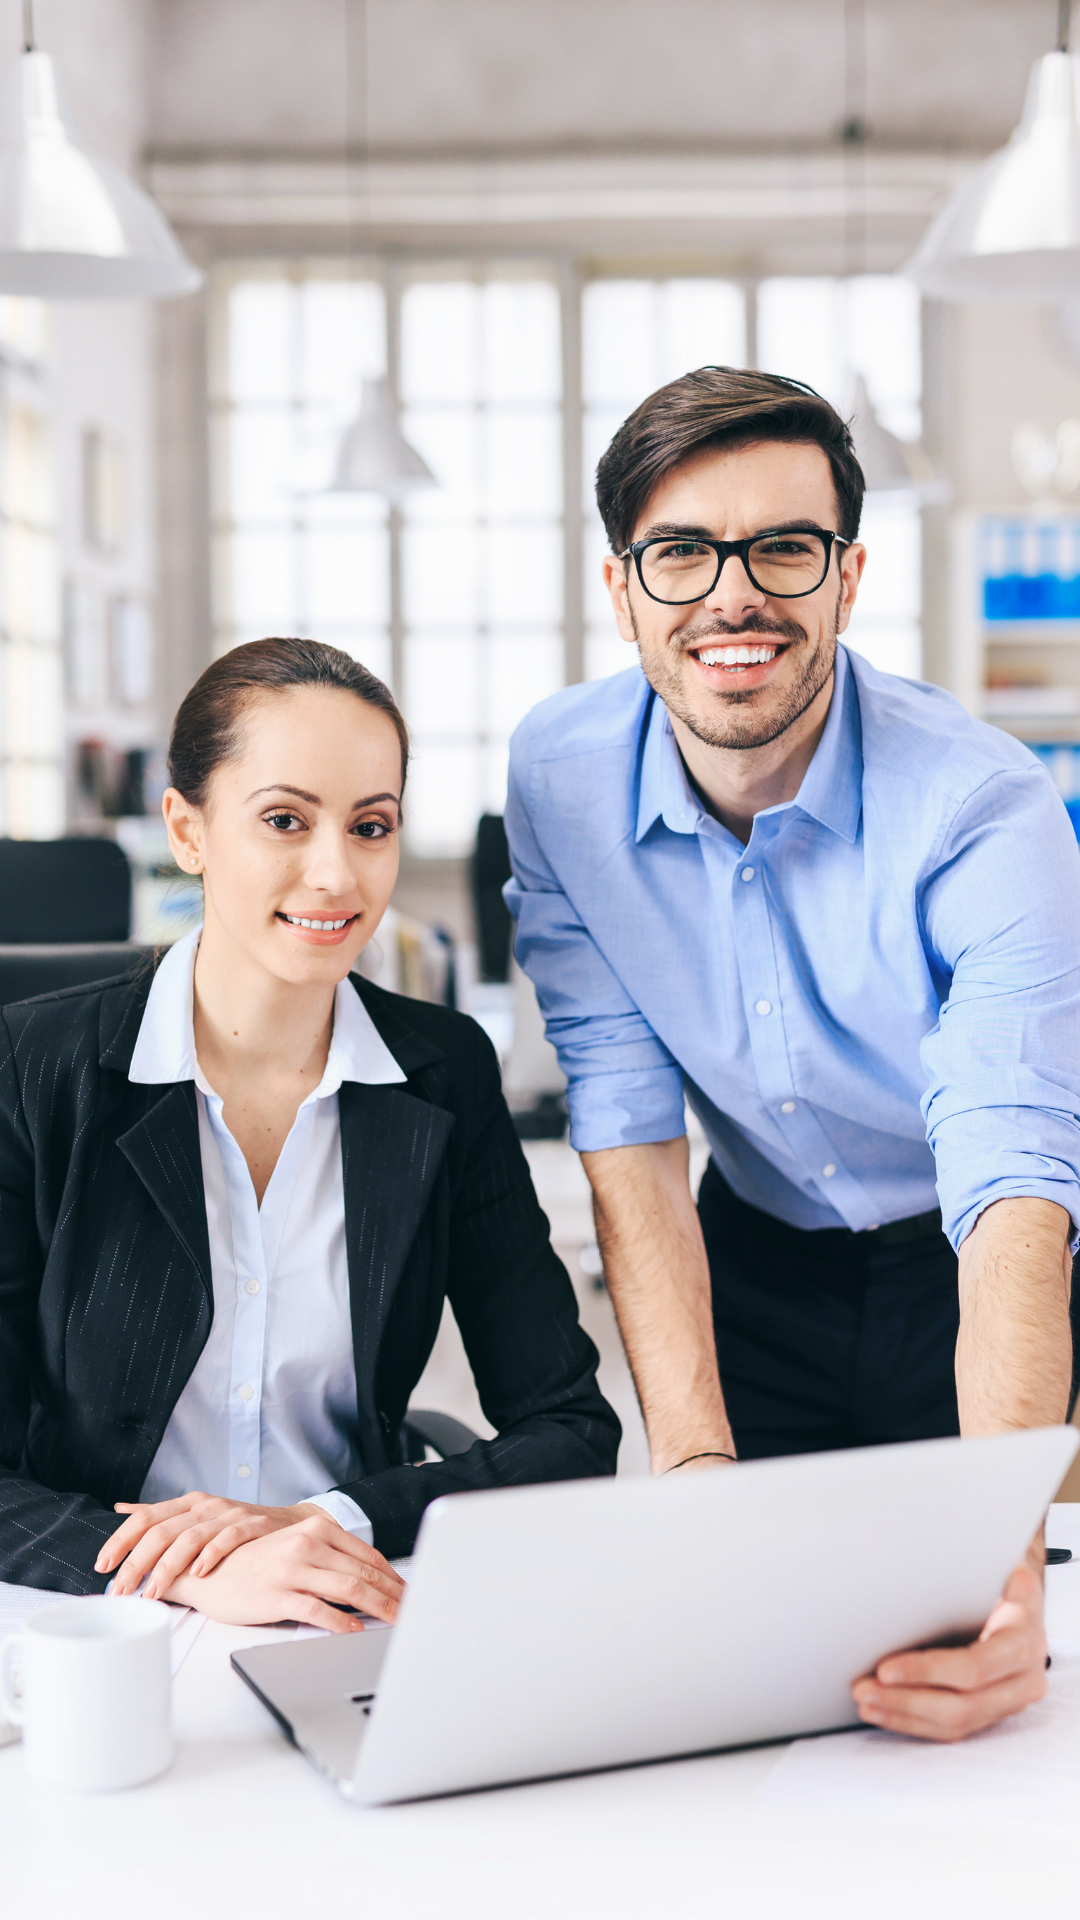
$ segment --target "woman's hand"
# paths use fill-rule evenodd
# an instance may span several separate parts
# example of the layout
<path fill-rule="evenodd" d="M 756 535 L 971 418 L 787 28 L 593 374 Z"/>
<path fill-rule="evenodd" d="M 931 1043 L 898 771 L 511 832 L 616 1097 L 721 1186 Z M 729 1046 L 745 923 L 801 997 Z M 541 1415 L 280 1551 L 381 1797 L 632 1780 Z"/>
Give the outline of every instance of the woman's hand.
<path fill-rule="evenodd" d="M 205 1577 L 183 1572 L 159 1597 L 193 1606 L 213 1620 L 251 1627 L 290 1620 L 343 1633 L 363 1631 L 363 1623 L 338 1608 L 352 1607 L 393 1625 L 405 1584 L 375 1549 L 357 1540 L 320 1509 L 314 1509 L 306 1519 L 237 1547 Z"/>
<path fill-rule="evenodd" d="M 112 1590 L 118 1596 L 134 1593 L 146 1575 L 154 1573 L 145 1591 L 147 1598 L 162 1598 L 175 1579 L 187 1569 L 198 1575 L 210 1572 L 222 1559 L 243 1544 L 322 1513 L 322 1509 L 305 1503 L 284 1507 L 262 1506 L 215 1497 L 195 1491 L 175 1499 L 153 1503 L 117 1503 L 115 1511 L 128 1516 L 102 1548 L 94 1567 L 99 1574 L 119 1569 Z"/>

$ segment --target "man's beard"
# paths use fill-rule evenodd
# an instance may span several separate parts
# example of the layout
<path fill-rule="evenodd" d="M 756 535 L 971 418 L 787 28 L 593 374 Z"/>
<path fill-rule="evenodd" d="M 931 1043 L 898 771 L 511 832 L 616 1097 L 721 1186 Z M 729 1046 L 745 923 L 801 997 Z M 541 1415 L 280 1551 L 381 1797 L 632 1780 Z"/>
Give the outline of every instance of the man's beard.
<path fill-rule="evenodd" d="M 756 712 L 753 705 L 767 689 L 734 689 L 724 695 L 715 721 L 692 708 L 667 646 L 655 658 L 645 653 L 632 607 L 631 616 L 644 674 L 669 711 L 706 746 L 738 750 L 763 747 L 781 736 L 803 715 L 834 672 L 839 601 L 832 629 L 805 660 L 799 678 L 777 705 Z M 689 626 L 677 636 L 680 656 L 711 638 L 776 638 L 796 645 L 808 643 L 806 631 L 795 620 L 773 620 L 758 616 L 752 623 L 737 627 L 716 618 L 704 626 Z"/>

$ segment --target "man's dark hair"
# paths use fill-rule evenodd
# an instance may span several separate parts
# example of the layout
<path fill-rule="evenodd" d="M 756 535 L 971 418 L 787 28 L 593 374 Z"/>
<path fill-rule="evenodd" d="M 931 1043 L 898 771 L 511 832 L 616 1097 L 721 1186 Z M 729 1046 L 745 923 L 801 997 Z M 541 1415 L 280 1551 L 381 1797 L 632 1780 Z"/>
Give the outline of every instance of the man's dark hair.
<path fill-rule="evenodd" d="M 613 552 L 620 555 L 628 546 L 641 513 L 660 481 L 689 457 L 708 447 L 736 447 L 764 440 L 817 444 L 830 462 L 838 508 L 838 533 L 848 541 L 857 538 L 866 483 L 846 424 L 827 400 L 800 382 L 754 370 L 708 365 L 680 377 L 648 396 L 621 425 L 599 463 L 596 478 L 597 502 Z"/>

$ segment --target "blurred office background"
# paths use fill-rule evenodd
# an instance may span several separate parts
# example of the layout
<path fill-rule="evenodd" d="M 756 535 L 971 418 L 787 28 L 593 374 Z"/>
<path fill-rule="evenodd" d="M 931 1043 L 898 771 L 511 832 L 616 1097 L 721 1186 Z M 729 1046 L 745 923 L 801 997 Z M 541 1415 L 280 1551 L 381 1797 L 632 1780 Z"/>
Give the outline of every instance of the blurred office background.
<path fill-rule="evenodd" d="M 172 711 L 214 654 L 261 634 L 307 633 L 348 649 L 393 684 L 416 744 L 396 914 L 370 964 L 403 990 L 455 998 L 493 1033 L 525 1135 L 559 1135 L 559 1081 L 526 984 L 513 975 L 497 903 L 507 741 L 522 714 L 560 686 L 627 667 L 598 576 L 604 541 L 590 491 L 595 461 L 623 415 L 656 385 L 705 361 L 759 366 L 808 381 L 852 415 L 872 482 L 863 530 L 871 555 L 849 641 L 883 668 L 936 681 L 1039 747 L 1069 800 L 1080 733 L 1080 601 L 1046 612 L 1015 600 L 1015 580 L 1080 576 L 1070 498 L 1080 481 L 1080 321 L 1074 308 L 925 301 L 899 271 L 952 191 L 1017 125 L 1031 63 L 1056 43 L 1057 0 L 668 0 L 272 0 L 36 0 L 37 41 L 57 62 L 84 142 L 143 183 L 206 278 L 199 292 L 162 302 L 0 299 L 0 835 L 19 841 L 108 836 L 129 856 L 136 942 L 168 940 L 194 922 L 199 894 L 172 871 L 156 815 Z M 527 1145 L 630 1435 L 625 1463 L 644 1464 L 639 1425 L 593 1255 L 584 1179 L 567 1146 L 554 1136 Z M 331 484 L 365 382 L 383 377 L 434 483 L 404 493 L 333 491 Z M 480 1424 L 451 1343 L 431 1391 Z M 0 56 L 19 53 L 21 0 L 0 0 Z"/>

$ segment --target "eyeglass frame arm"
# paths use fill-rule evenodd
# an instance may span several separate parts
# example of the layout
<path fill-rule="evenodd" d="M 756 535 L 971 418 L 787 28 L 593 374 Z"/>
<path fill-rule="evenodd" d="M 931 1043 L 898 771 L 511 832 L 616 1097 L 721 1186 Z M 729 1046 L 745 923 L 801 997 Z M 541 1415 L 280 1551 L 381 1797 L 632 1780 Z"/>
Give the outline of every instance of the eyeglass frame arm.
<path fill-rule="evenodd" d="M 808 525 L 804 527 L 765 528 L 741 541 L 728 542 L 697 535 L 685 535 L 698 545 L 711 548 L 717 556 L 717 572 L 709 588 L 685 601 L 667 601 L 652 593 L 643 577 L 642 556 L 648 547 L 679 539 L 677 535 L 658 535 L 633 543 L 616 557 L 624 562 L 633 559 L 642 590 L 658 604 L 673 606 L 697 604 L 715 590 L 727 559 L 737 554 L 744 570 L 755 589 L 771 598 L 801 598 L 819 590 L 828 576 L 834 547 L 847 548 L 854 543 L 835 532 Z M 790 535 L 800 533 L 812 533 L 826 543 L 824 570 L 815 586 L 795 594 L 779 594 L 760 587 L 749 566 L 749 551 L 757 543 L 772 536 Z"/>

